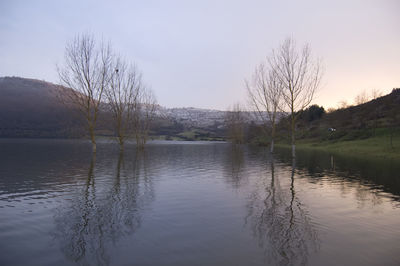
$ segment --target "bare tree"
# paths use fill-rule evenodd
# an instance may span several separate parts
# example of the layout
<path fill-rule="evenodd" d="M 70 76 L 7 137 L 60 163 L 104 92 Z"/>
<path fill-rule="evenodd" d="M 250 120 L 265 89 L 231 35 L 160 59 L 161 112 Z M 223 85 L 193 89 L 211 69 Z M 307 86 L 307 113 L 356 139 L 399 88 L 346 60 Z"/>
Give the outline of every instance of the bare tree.
<path fill-rule="evenodd" d="M 354 100 L 356 105 L 360 105 L 365 103 L 369 101 L 369 97 L 367 91 L 365 90 L 361 91 L 355 98 L 355 100 Z"/>
<path fill-rule="evenodd" d="M 371 92 L 371 96 L 374 101 L 376 99 L 383 96 L 383 94 L 381 90 L 377 89 L 372 89 Z"/>
<path fill-rule="evenodd" d="M 316 91 L 319 87 L 322 76 L 322 71 L 320 63 L 318 60 L 314 60 L 311 56 L 311 48 L 306 44 L 302 49 L 298 49 L 294 40 L 289 38 L 282 43 L 278 49 L 273 51 L 272 55 L 269 59 L 270 67 L 283 87 L 282 94 L 283 100 L 290 114 L 291 136 L 292 152 L 292 156 L 295 157 L 295 131 L 296 121 L 301 110 L 305 109 L 312 101 Z"/>
<path fill-rule="evenodd" d="M 135 108 L 133 120 L 133 124 L 135 132 L 136 143 L 138 148 L 143 148 L 147 141 L 148 136 L 151 124 L 154 119 L 156 115 L 157 107 L 157 101 L 154 94 L 152 90 L 148 88 L 143 86 L 140 91 L 138 97 L 139 100 L 135 102 Z"/>
<path fill-rule="evenodd" d="M 228 131 L 228 138 L 232 143 L 237 144 L 242 144 L 244 141 L 244 126 L 245 120 L 244 115 L 242 111 L 242 109 L 239 103 L 236 103 L 231 110 L 227 112 L 225 119 L 226 126 Z"/>
<path fill-rule="evenodd" d="M 65 51 L 65 61 L 63 67 L 58 67 L 58 73 L 62 85 L 72 89 L 67 93 L 63 94 L 64 101 L 74 105 L 80 110 L 87 123 L 87 127 L 93 147 L 93 152 L 96 152 L 95 130 L 100 106 L 104 91 L 109 84 L 112 55 L 110 46 L 103 43 L 97 46 L 93 36 L 88 34 L 84 34 L 77 36 L 67 44 Z"/>
<path fill-rule="evenodd" d="M 277 111 L 281 109 L 282 99 L 283 83 L 278 77 L 275 71 L 266 68 L 265 64 L 261 63 L 256 68 L 250 82 L 245 81 L 249 99 L 251 105 L 257 112 L 258 116 L 265 126 L 270 128 L 271 143 L 270 147 L 270 151 L 273 152 L 277 117 Z"/>
<path fill-rule="evenodd" d="M 331 113 L 337 110 L 337 109 L 333 107 L 329 107 L 326 112 L 329 113 Z"/>
<path fill-rule="evenodd" d="M 338 109 L 344 109 L 349 107 L 350 106 L 346 100 L 340 100 L 342 101 L 338 102 Z"/>
<path fill-rule="evenodd" d="M 114 61 L 110 84 L 105 91 L 106 98 L 112 114 L 115 125 L 116 135 L 121 150 L 123 150 L 124 143 L 128 135 L 130 128 L 132 127 L 131 122 L 134 117 L 135 107 L 137 104 L 142 87 L 142 81 L 141 74 L 135 66 L 129 66 L 122 58 L 118 57 Z"/>

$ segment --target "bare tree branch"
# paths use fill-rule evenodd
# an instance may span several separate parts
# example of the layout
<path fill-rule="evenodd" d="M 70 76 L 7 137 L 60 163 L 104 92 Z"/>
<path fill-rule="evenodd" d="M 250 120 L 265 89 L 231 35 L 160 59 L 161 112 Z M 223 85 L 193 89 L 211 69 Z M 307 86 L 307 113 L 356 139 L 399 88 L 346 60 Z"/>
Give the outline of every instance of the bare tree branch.
<path fill-rule="evenodd" d="M 282 103 L 282 97 L 283 85 L 281 80 L 280 80 L 275 72 L 267 68 L 263 62 L 256 67 L 252 77 L 251 82 L 246 81 L 246 87 L 251 107 L 257 111 L 258 116 L 263 123 L 266 131 L 270 127 L 271 145 L 271 152 L 273 152 L 274 146 L 275 131 L 277 119 L 277 112 L 281 109 Z"/>
<path fill-rule="evenodd" d="M 297 118 L 301 110 L 305 109 L 311 103 L 318 88 L 319 88 L 322 76 L 322 68 L 320 62 L 311 58 L 311 50 L 309 45 L 305 45 L 301 50 L 298 49 L 294 40 L 288 37 L 277 50 L 273 50 L 272 55 L 269 59 L 269 63 L 270 67 L 283 87 L 282 96 L 284 102 L 287 110 L 290 114 L 291 122 L 292 156 L 295 157 L 295 126 Z"/>
<path fill-rule="evenodd" d="M 132 127 L 131 122 L 135 114 L 135 107 L 142 89 L 142 76 L 135 66 L 130 65 L 120 57 L 115 57 L 113 64 L 113 70 L 111 75 L 110 84 L 105 92 L 107 102 L 113 116 L 113 119 L 115 124 L 116 136 L 121 149 L 123 149 L 124 142 L 128 136 L 129 131 Z"/>
<path fill-rule="evenodd" d="M 95 129 L 102 97 L 105 90 L 109 83 L 111 66 L 112 54 L 110 45 L 102 43 L 97 47 L 93 36 L 88 34 L 77 35 L 71 42 L 66 45 L 65 54 L 65 61 L 63 66 L 57 68 L 61 84 L 65 87 L 72 88 L 68 92 L 62 95 L 64 102 L 71 104 L 77 107 L 85 118 L 87 123 L 88 132 L 90 136 L 93 148 L 93 152 L 96 152 Z"/>

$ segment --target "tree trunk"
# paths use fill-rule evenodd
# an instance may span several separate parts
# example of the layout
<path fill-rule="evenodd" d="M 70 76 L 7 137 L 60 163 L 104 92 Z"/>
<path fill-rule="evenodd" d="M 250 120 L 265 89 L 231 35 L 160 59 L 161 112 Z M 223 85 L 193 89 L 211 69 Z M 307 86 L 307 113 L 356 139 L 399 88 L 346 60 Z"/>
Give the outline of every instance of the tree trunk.
<path fill-rule="evenodd" d="M 274 139 L 272 139 L 271 142 L 270 148 L 270 152 L 273 153 L 274 151 Z"/>
<path fill-rule="evenodd" d="M 96 153 L 96 142 L 93 142 L 92 140 L 92 149 L 93 153 Z"/>
<path fill-rule="evenodd" d="M 118 141 L 120 149 L 120 151 L 123 151 L 124 147 L 124 143 L 125 137 L 123 133 L 122 132 L 121 124 L 119 122 L 118 129 Z"/>
<path fill-rule="evenodd" d="M 271 143 L 270 152 L 273 153 L 274 151 L 274 146 L 275 130 L 275 118 L 273 118 L 272 124 L 271 139 Z"/>
<path fill-rule="evenodd" d="M 124 149 L 124 140 L 121 138 L 119 138 L 119 143 L 120 151 L 123 151 Z"/>
<path fill-rule="evenodd" d="M 295 148 L 295 144 L 292 144 L 292 157 L 295 158 L 296 156 Z"/>
<path fill-rule="evenodd" d="M 295 155 L 295 121 L 292 113 L 291 128 L 291 138 L 292 152 L 292 156 L 294 159 Z"/>
<path fill-rule="evenodd" d="M 136 145 L 139 150 L 141 146 L 141 138 L 139 134 L 137 132 L 136 134 Z"/>
<path fill-rule="evenodd" d="M 121 152 L 123 150 L 124 140 L 124 133 L 122 127 L 122 123 L 121 119 L 122 115 L 119 115 L 117 119 L 117 137 L 120 149 Z"/>
<path fill-rule="evenodd" d="M 89 129 L 90 131 L 90 136 L 92 144 L 92 150 L 95 154 L 96 150 L 96 142 L 95 137 L 94 130 L 92 126 L 91 125 Z"/>

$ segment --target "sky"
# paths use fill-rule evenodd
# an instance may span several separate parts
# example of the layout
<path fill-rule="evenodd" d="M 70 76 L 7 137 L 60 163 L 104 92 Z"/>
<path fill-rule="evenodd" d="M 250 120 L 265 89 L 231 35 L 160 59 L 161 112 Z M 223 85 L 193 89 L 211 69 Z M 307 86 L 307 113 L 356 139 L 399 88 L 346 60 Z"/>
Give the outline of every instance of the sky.
<path fill-rule="evenodd" d="M 57 1 L 37 1 L 0 0 L 0 76 L 17 76 L 44 80 L 59 84 L 56 64 L 63 64 L 65 45 L 78 34 L 90 32 L 99 40 L 109 40 L 116 51 L 141 69 L 145 81 L 154 91 L 159 103 L 167 107 L 195 107 L 225 110 L 237 102 L 244 104 L 248 102 L 243 80 L 250 78 L 256 65 L 264 61 L 271 51 L 288 37 L 295 39 L 299 47 L 308 42 L 314 56 L 321 59 L 324 69 L 322 84 L 313 102 L 327 107 L 336 107 L 341 100 L 351 103 L 357 95 L 364 90 L 378 89 L 385 94 L 400 86 L 400 1 L 394 0 L 278 1 L 231 0 L 171 1 L 85 1 L 81 0 Z"/>

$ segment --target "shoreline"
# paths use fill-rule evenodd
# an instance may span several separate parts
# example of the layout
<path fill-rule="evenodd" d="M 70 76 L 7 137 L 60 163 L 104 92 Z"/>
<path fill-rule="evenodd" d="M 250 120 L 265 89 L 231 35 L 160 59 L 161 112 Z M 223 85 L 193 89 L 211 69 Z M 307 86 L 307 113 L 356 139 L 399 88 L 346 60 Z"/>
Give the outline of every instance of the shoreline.
<path fill-rule="evenodd" d="M 368 159 L 376 159 L 380 160 L 384 159 L 391 160 L 400 161 L 400 138 L 397 136 L 393 138 L 393 147 L 391 147 L 389 137 L 378 136 L 380 137 L 376 137 L 358 140 L 340 141 L 332 142 L 328 141 L 306 140 L 299 140 L 296 144 L 296 150 L 313 150 L 329 152 L 335 154 Z M 291 144 L 278 143 L 274 146 L 278 148 L 291 148 Z"/>

